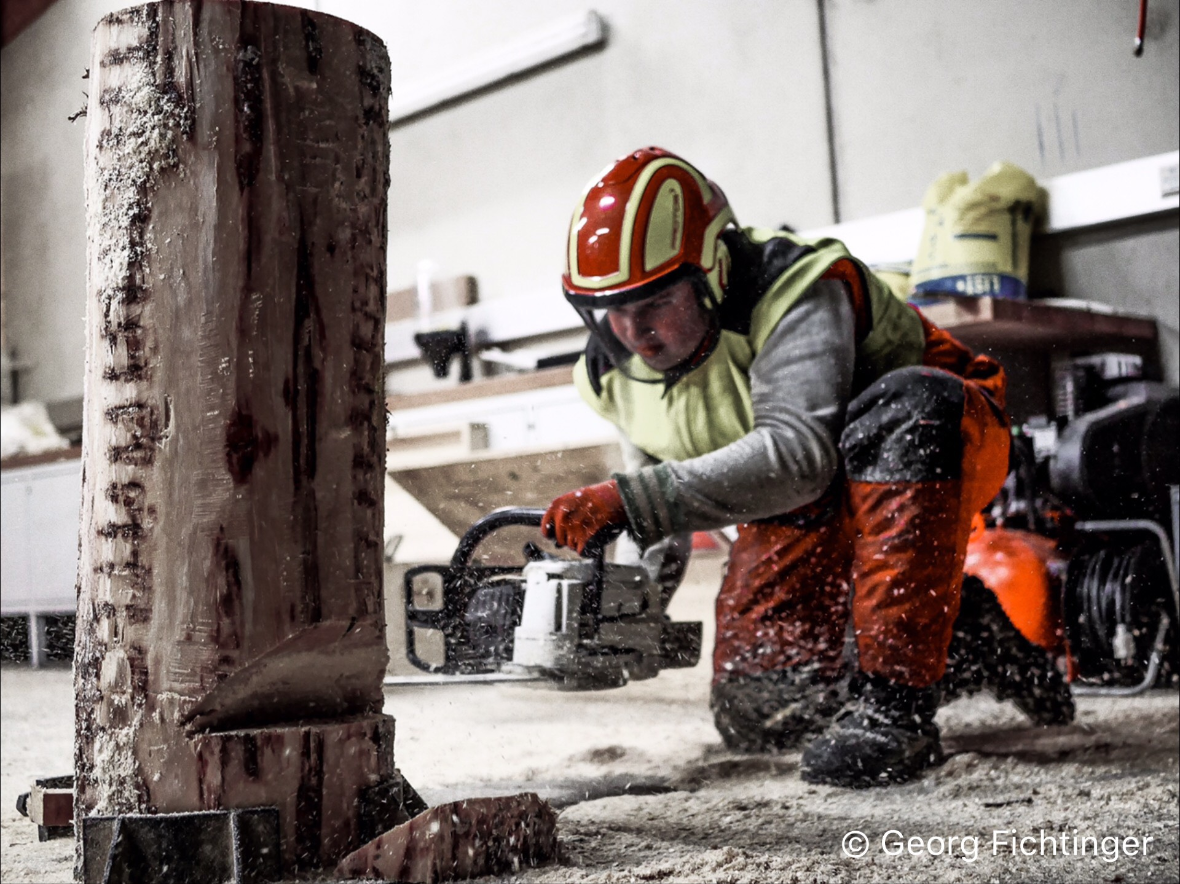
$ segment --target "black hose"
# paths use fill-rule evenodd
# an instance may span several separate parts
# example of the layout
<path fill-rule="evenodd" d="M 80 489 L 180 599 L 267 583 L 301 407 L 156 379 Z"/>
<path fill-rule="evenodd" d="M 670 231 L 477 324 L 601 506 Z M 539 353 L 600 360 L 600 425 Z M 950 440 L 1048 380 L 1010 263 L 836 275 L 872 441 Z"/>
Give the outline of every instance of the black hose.
<path fill-rule="evenodd" d="M 1121 663 L 1114 652 L 1119 624 L 1136 636 L 1152 626 L 1149 622 L 1154 601 L 1162 597 L 1159 573 L 1158 551 L 1149 544 L 1139 544 L 1125 549 L 1105 547 L 1088 553 L 1080 553 L 1071 560 L 1064 588 L 1064 607 L 1067 633 L 1072 650 L 1084 673 L 1111 673 Z M 1143 660 L 1136 659 L 1136 665 L 1142 664 Z"/>

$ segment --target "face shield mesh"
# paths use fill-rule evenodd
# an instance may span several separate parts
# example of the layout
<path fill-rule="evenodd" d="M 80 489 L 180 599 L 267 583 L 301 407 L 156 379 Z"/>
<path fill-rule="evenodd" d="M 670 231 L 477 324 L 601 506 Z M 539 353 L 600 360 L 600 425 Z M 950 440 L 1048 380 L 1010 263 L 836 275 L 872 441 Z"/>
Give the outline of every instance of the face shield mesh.
<path fill-rule="evenodd" d="M 637 288 L 602 296 L 580 295 L 566 292 L 566 296 L 611 364 L 631 380 L 646 383 L 663 383 L 668 386 L 705 360 L 715 346 L 719 324 L 718 305 L 706 275 L 695 265 L 685 264 L 659 279 Z M 697 300 L 708 316 L 710 330 L 708 338 L 713 342 L 703 353 L 699 351 L 684 364 L 676 366 L 664 372 L 661 378 L 640 377 L 628 368 L 636 358 L 612 331 L 609 321 L 609 310 L 614 307 L 633 304 L 661 295 L 671 287 L 686 279 L 690 281 Z"/>
<path fill-rule="evenodd" d="M 618 368 L 623 368 L 632 355 L 612 331 L 609 324 L 608 312 L 606 308 L 588 308 L 576 305 L 575 309 L 599 346 L 606 354 L 612 365 Z"/>

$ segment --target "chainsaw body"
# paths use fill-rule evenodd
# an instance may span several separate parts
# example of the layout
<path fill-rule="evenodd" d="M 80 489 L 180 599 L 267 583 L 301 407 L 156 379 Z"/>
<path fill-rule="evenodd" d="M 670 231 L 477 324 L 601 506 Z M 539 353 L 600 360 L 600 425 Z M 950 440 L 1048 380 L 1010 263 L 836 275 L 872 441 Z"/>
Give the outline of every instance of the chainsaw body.
<path fill-rule="evenodd" d="M 606 563 L 602 543 L 577 560 L 547 556 L 530 543 L 525 546 L 520 567 L 479 565 L 471 561 L 480 542 L 493 532 L 510 525 L 540 526 L 543 510 L 527 508 L 505 508 L 476 521 L 461 540 L 450 565 L 423 565 L 406 572 L 405 584 L 407 660 L 420 669 L 438 675 L 500 674 L 530 677 L 567 689 L 591 689 L 621 686 L 629 681 L 655 677 L 662 669 L 694 666 L 700 658 L 702 623 L 669 621 L 662 608 L 659 583 L 643 566 Z M 429 640 L 435 653 L 429 660 L 424 648 Z"/>

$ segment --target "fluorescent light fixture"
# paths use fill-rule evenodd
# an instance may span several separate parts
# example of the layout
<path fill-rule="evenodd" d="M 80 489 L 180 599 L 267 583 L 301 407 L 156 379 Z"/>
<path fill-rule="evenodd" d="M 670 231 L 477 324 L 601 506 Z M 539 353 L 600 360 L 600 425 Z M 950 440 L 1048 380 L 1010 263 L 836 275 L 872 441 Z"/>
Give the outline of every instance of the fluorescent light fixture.
<path fill-rule="evenodd" d="M 604 43 L 607 35 L 606 22 L 596 11 L 589 10 L 572 16 L 565 17 L 529 31 L 513 40 L 481 53 L 437 75 L 393 86 L 390 106 L 390 123 L 394 124 L 507 79 Z"/>

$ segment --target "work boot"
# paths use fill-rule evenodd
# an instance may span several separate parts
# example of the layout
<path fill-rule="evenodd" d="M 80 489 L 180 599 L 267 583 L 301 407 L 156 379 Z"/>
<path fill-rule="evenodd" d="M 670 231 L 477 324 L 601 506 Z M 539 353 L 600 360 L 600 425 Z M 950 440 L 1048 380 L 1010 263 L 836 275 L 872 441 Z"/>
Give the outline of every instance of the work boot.
<path fill-rule="evenodd" d="M 945 702 L 988 689 L 998 701 L 1010 700 L 1035 724 L 1044 726 L 1069 724 L 1074 719 L 1075 707 L 1069 685 L 1048 652 L 1027 639 L 1011 622 L 994 594 L 978 578 L 966 577 L 963 582 L 960 611 L 956 621 L 948 653 L 947 671 L 940 684 Z"/>
<path fill-rule="evenodd" d="M 802 755 L 801 774 L 805 782 L 859 788 L 909 781 L 923 770 L 942 761 L 939 730 L 933 720 L 940 696 L 937 687 L 915 688 L 892 682 L 879 676 L 861 676 L 858 696 L 848 704 L 826 731 L 807 746 Z"/>
<path fill-rule="evenodd" d="M 710 704 L 716 726 L 728 750 L 746 753 L 778 752 L 795 748 L 807 737 L 822 731 L 844 704 L 848 695 L 848 677 L 834 679 L 821 676 L 816 666 L 803 666 L 751 676 L 734 677 L 713 686 Z"/>

